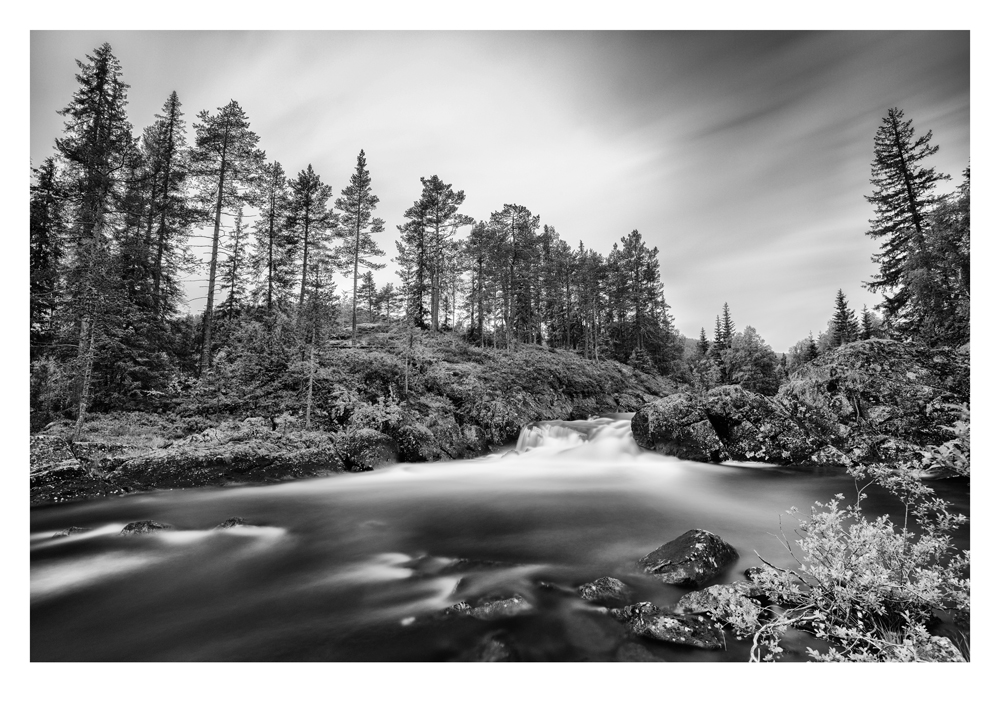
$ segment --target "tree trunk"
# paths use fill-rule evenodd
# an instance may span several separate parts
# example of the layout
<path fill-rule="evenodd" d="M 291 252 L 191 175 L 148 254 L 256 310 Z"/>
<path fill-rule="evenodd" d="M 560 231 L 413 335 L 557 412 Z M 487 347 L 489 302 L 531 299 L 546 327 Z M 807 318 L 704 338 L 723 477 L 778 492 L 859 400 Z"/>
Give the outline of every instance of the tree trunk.
<path fill-rule="evenodd" d="M 313 391 L 315 372 L 316 323 L 315 318 L 312 325 L 310 349 L 310 361 L 307 394 L 305 424 L 305 429 L 309 431 L 311 423 L 311 416 L 313 401 Z"/>
<path fill-rule="evenodd" d="M 94 358 L 95 326 L 93 320 L 84 319 L 83 324 L 86 343 L 82 350 L 81 361 L 83 370 L 77 417 L 72 438 L 74 442 L 78 440 L 80 436 L 89 401 L 91 383 Z"/>
<path fill-rule="evenodd" d="M 357 285 L 359 264 L 360 234 L 361 225 L 360 214 L 360 206 L 356 218 L 356 235 L 354 252 L 353 283 L 352 310 L 352 326 L 351 347 L 355 347 L 356 333 Z"/>

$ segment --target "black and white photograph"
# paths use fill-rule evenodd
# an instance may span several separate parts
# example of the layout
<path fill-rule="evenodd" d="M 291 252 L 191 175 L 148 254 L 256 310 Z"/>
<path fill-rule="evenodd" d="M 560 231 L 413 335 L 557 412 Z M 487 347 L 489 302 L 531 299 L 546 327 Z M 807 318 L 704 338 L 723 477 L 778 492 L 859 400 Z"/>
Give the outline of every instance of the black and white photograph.
<path fill-rule="evenodd" d="M 971 662 L 970 541 L 971 258 L 970 29 L 643 29 L 30 30 L 30 663 L 322 662 L 383 664 L 368 677 L 391 681 L 402 663 L 603 662 L 610 678 L 651 678 L 694 663 Z M 525 667 L 487 666 L 485 684 Z"/>

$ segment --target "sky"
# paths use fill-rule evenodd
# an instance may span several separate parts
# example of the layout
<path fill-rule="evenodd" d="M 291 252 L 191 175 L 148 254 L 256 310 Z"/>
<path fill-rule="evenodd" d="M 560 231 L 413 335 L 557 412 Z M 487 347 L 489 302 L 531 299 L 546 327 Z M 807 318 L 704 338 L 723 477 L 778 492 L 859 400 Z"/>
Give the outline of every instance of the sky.
<path fill-rule="evenodd" d="M 233 98 L 244 108 L 266 154 L 293 176 L 309 164 L 337 194 L 347 183 L 363 148 L 386 230 L 375 239 L 386 252 L 386 268 L 375 273 L 377 283 L 393 281 L 396 227 L 421 190 L 419 177 L 435 174 L 467 194 L 462 212 L 482 220 L 509 202 L 524 205 L 575 247 L 579 242 L 604 254 L 634 228 L 658 250 L 665 297 L 679 331 L 690 338 L 711 330 L 726 301 L 739 330 L 750 324 L 779 354 L 809 334 L 825 330 L 839 288 L 858 311 L 882 299 L 862 287 L 878 270 L 871 260 L 879 245 L 865 234 L 873 211 L 867 201 L 874 136 L 889 107 L 901 108 L 920 136 L 930 130 L 939 151 L 928 164 L 953 177 L 944 190 L 957 188 L 970 156 L 970 43 L 967 31 L 762 32 L 758 31 L 396 31 L 298 32 L 174 31 L 32 31 L 30 38 L 30 152 L 33 166 L 51 154 L 75 86 L 76 63 L 105 41 L 111 44 L 129 86 L 129 115 L 137 134 L 152 121 L 171 91 L 177 91 L 190 126 L 202 109 L 213 112 Z M 191 310 L 203 309 L 204 290 L 191 285 Z"/>

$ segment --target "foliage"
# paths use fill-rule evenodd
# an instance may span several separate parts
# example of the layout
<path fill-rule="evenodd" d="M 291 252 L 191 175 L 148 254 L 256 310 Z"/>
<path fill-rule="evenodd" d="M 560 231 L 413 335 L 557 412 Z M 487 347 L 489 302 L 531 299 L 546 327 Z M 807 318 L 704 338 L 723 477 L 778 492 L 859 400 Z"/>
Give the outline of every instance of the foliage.
<path fill-rule="evenodd" d="M 882 465 L 852 468 L 850 472 L 857 480 L 869 483 L 858 492 L 857 501 L 843 506 L 843 494 L 825 504 L 817 503 L 807 517 L 792 509 L 790 513 L 799 517 L 799 559 L 786 538 L 785 545 L 798 564 L 798 569 L 781 569 L 769 563 L 752 578 L 780 608 L 777 618 L 762 623 L 754 635 L 754 659 L 773 660 L 781 655 L 780 638 L 789 627 L 804 629 L 835 644 L 825 655 L 811 649 L 808 654 L 818 660 L 859 661 L 955 660 L 968 659 L 968 643 L 959 639 L 963 651 L 927 631 L 927 626 L 941 611 L 967 617 L 970 609 L 969 552 L 956 550 L 950 536 L 968 519 L 956 513 L 919 478 L 921 469 L 944 458 L 966 476 L 969 471 L 967 452 L 967 417 L 954 425 L 955 441 L 927 453 L 923 461 L 894 468 Z M 873 482 L 887 489 L 905 506 L 904 525 L 896 527 L 887 516 L 868 518 L 861 512 L 866 488 Z M 908 526 L 911 516 L 917 528 Z"/>

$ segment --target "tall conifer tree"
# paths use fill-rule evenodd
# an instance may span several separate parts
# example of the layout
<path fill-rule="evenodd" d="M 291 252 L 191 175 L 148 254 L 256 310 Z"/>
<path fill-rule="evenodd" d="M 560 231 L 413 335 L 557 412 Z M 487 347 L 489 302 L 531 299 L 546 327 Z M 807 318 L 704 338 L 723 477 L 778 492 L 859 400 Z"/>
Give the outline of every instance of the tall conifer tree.
<path fill-rule="evenodd" d="M 937 152 L 939 147 L 931 145 L 932 131 L 914 140 L 913 120 L 904 120 L 903 110 L 890 108 L 875 136 L 874 160 L 871 165 L 873 193 L 865 199 L 875 207 L 875 217 L 870 221 L 869 236 L 881 242 L 880 251 L 871 259 L 880 266 L 878 275 L 866 285 L 872 292 L 886 292 L 881 307 L 894 326 L 898 319 L 904 323 L 912 314 L 911 305 L 914 292 L 904 276 L 908 258 L 921 255 L 926 249 L 930 212 L 937 200 L 933 192 L 937 182 L 950 178 L 923 164 L 924 160 Z"/>
<path fill-rule="evenodd" d="M 356 340 L 357 320 L 357 288 L 360 268 L 377 269 L 384 268 L 384 264 L 374 262 L 368 258 L 385 256 L 385 252 L 378 248 L 371 235 L 384 231 L 384 220 L 372 217 L 372 212 L 380 200 L 372 192 L 370 175 L 367 168 L 364 150 L 361 150 L 357 160 L 356 168 L 347 187 L 342 190 L 341 195 L 335 202 L 335 208 L 340 211 L 341 234 L 344 239 L 341 248 L 342 258 L 345 269 L 344 274 L 353 278 L 352 306 L 352 346 Z"/>
<path fill-rule="evenodd" d="M 194 127 L 196 134 L 196 146 L 192 154 L 192 165 L 199 182 L 201 200 L 208 207 L 213 229 L 207 301 L 203 322 L 202 341 L 199 369 L 200 374 L 210 369 L 216 276 L 218 263 L 220 231 L 224 206 L 228 208 L 236 208 L 251 201 L 252 193 L 249 189 L 257 180 L 265 159 L 265 152 L 256 148 L 259 138 L 250 128 L 249 120 L 237 101 L 233 100 L 212 115 L 206 110 L 201 111 Z"/>
<path fill-rule="evenodd" d="M 106 320 L 118 307 L 113 286 L 121 279 L 114 272 L 110 238 L 115 203 L 122 193 L 122 180 L 129 166 L 128 160 L 136 146 L 126 112 L 128 84 L 123 83 L 121 65 L 106 42 L 96 49 L 86 63 L 77 60 L 79 71 L 76 77 L 79 87 L 68 106 L 59 113 L 67 118 L 63 137 L 56 140 L 56 148 L 67 163 L 66 186 L 68 199 L 72 204 L 72 261 L 66 278 L 68 307 L 77 332 L 77 417 L 74 437 L 79 436 L 90 399 L 96 347 L 104 337 Z"/>

